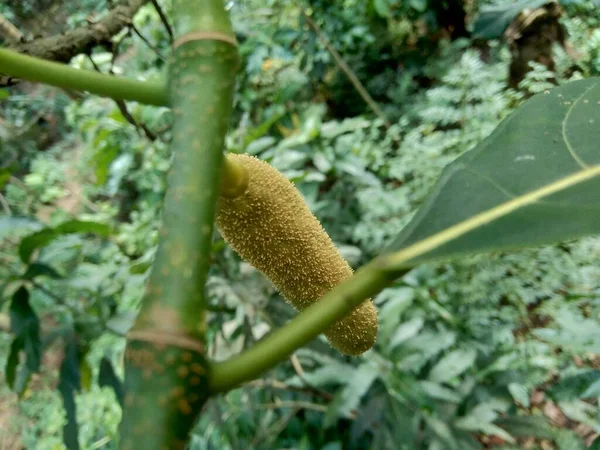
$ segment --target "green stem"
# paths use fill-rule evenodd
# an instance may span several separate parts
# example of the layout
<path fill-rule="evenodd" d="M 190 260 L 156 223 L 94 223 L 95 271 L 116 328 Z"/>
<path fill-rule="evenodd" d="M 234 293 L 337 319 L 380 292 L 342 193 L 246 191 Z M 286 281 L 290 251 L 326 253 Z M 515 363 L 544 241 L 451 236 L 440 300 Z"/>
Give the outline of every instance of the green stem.
<path fill-rule="evenodd" d="M 0 72 L 9 76 L 46 84 L 65 89 L 72 90 L 86 91 L 100 96 L 112 98 L 118 100 L 128 100 L 158 106 L 165 106 L 169 104 L 168 94 L 165 84 L 159 83 L 138 81 L 91 71 L 75 69 L 65 64 L 58 63 L 22 54 L 0 47 Z"/>
<path fill-rule="evenodd" d="M 390 272 L 385 270 L 379 259 L 375 260 L 360 269 L 347 281 L 333 289 L 318 302 L 308 308 L 284 326 L 276 330 L 264 339 L 242 353 L 226 361 L 212 364 L 210 376 L 210 387 L 211 393 L 225 392 L 236 387 L 242 383 L 254 379 L 280 362 L 288 358 L 290 354 L 316 337 L 331 325 L 345 316 L 366 299 L 375 295 L 386 287 L 405 272 Z"/>

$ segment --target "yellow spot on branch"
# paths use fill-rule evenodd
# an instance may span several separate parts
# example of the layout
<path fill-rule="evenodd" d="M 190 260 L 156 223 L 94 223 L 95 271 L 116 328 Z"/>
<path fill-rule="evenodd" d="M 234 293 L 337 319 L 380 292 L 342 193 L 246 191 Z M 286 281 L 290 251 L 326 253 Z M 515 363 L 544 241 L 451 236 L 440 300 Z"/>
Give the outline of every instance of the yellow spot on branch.
<path fill-rule="evenodd" d="M 187 415 L 191 414 L 192 410 L 191 406 L 190 405 L 187 400 L 183 399 L 180 399 L 179 402 L 179 408 L 182 413 L 182 414 Z"/>

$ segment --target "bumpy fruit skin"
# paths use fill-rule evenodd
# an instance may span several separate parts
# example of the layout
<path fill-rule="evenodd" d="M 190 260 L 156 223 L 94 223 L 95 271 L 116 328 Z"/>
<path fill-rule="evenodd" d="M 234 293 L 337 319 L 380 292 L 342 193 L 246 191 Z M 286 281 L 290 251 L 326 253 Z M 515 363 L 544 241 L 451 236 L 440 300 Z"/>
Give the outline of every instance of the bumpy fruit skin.
<path fill-rule="evenodd" d="M 244 193 L 234 198 L 221 197 L 217 219 L 217 226 L 222 236 L 239 255 L 267 276 L 288 302 L 301 311 L 320 299 L 330 290 L 351 276 L 353 272 L 319 222 L 309 209 L 301 194 L 289 180 L 267 163 L 251 156 L 231 154 L 227 157 L 244 166 L 249 174 L 248 186 Z M 377 313 L 371 301 L 367 299 L 347 316 L 330 327 L 325 333 L 330 344 L 342 353 L 357 356 L 370 349 L 375 342 L 378 328 Z"/>

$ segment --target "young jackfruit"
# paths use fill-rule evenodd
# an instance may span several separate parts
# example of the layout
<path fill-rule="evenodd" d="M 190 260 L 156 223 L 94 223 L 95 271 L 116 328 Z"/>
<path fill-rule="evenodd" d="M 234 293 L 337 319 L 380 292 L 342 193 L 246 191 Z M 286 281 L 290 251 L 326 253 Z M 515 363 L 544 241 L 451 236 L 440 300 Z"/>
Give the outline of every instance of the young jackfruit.
<path fill-rule="evenodd" d="M 247 186 L 244 192 L 234 197 L 221 195 L 217 223 L 218 228 L 222 236 L 238 254 L 267 276 L 288 302 L 301 311 L 322 298 L 326 293 L 352 275 L 352 270 L 339 252 L 294 185 L 272 166 L 252 156 L 229 154 L 230 161 L 241 165 L 246 168 L 248 175 Z M 371 348 L 375 341 L 378 327 L 377 313 L 371 301 L 367 300 L 357 307 L 349 315 L 332 325 L 325 333 L 330 344 L 344 354 L 359 355 Z"/>

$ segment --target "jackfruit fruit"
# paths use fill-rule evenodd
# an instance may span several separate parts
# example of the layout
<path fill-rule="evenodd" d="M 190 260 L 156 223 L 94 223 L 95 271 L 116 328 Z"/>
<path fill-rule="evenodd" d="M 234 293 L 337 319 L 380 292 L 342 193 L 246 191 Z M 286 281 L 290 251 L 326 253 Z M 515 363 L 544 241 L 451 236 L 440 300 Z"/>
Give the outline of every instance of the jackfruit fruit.
<path fill-rule="evenodd" d="M 239 255 L 267 276 L 287 301 L 300 311 L 321 299 L 326 293 L 352 275 L 352 269 L 339 252 L 318 220 L 311 212 L 297 188 L 278 171 L 267 163 L 249 155 L 228 154 L 229 161 L 239 164 L 247 169 L 248 175 L 247 186 L 244 192 L 234 197 L 222 195 L 219 200 L 219 208 L 216 221 L 220 234 Z M 325 334 L 330 344 L 342 353 L 355 356 L 363 353 L 372 347 L 376 339 L 378 327 L 376 310 L 369 298 L 349 314 L 326 330 Z"/>

